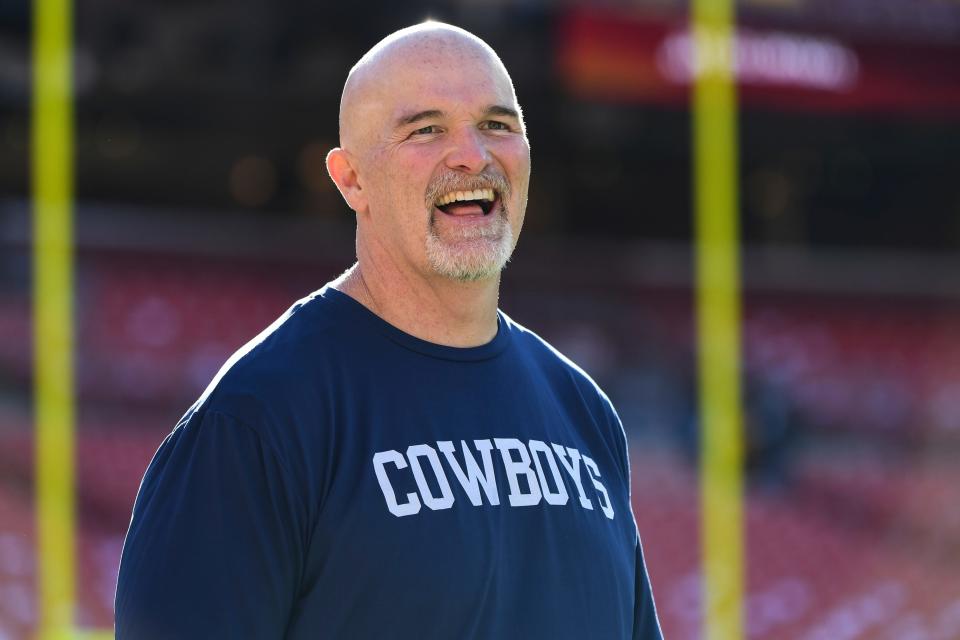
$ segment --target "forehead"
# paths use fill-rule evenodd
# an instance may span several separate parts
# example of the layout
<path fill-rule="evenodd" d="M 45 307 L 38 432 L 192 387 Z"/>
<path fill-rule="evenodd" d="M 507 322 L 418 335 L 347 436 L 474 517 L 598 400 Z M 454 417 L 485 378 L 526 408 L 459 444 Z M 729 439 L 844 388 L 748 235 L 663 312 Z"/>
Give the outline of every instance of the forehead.
<path fill-rule="evenodd" d="M 426 49 L 410 51 L 393 59 L 383 75 L 380 95 L 387 117 L 392 121 L 404 113 L 432 110 L 448 112 L 484 110 L 495 104 L 516 107 L 512 84 L 501 63 L 483 50 L 461 50 L 443 46 Z"/>

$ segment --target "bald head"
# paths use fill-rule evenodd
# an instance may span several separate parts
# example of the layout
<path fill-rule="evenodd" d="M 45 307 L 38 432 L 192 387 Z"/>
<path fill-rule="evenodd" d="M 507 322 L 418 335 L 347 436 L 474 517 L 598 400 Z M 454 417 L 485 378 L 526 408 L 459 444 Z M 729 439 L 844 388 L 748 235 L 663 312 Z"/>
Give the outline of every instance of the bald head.
<path fill-rule="evenodd" d="M 327 170 L 350 208 L 357 213 L 357 261 L 422 279 L 439 277 L 462 281 L 494 278 L 508 259 L 523 222 L 530 171 L 530 150 L 512 82 L 497 54 L 479 38 L 459 28 L 440 23 L 427 23 L 393 33 L 374 47 L 351 69 L 340 102 L 340 146 L 327 153 Z"/>
<path fill-rule="evenodd" d="M 451 63 L 478 65 L 487 69 L 494 79 L 508 88 L 512 103 L 516 101 L 515 92 L 507 70 L 494 50 L 480 38 L 460 28 L 445 23 L 427 22 L 394 32 L 375 45 L 350 69 L 341 98 L 339 116 L 340 144 L 345 150 L 360 151 L 370 143 L 370 137 L 383 111 L 392 107 L 398 79 L 402 77 L 405 82 L 416 81 L 417 74 L 434 75 Z"/>

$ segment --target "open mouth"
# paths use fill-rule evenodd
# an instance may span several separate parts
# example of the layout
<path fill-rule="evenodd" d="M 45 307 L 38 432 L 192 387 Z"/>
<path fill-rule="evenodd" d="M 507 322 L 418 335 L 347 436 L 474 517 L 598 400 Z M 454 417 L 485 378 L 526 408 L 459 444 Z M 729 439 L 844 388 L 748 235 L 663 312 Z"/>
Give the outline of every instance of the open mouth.
<path fill-rule="evenodd" d="M 493 209 L 498 198 L 497 192 L 491 188 L 451 192 L 441 197 L 436 204 L 437 208 L 449 215 L 462 216 L 475 215 L 488 215 Z"/>

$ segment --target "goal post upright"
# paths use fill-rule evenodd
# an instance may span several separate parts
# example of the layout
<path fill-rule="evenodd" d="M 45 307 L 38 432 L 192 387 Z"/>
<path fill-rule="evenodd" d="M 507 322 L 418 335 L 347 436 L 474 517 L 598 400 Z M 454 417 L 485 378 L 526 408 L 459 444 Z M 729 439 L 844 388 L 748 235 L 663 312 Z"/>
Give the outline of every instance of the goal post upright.
<path fill-rule="evenodd" d="M 68 638 L 74 634 L 76 568 L 75 545 L 74 428 L 75 414 L 73 344 L 73 216 L 74 148 L 72 54 L 72 0 L 33 0 L 31 135 L 30 153 L 32 208 L 32 282 L 34 365 L 34 395 L 37 557 L 38 635 L 42 640 Z"/>
<path fill-rule="evenodd" d="M 738 176 L 737 107 L 734 71 L 735 54 L 734 45 L 735 6 L 733 0 L 693 0 L 690 24 L 692 34 L 694 79 L 692 103 L 695 239 L 695 283 L 700 431 L 701 539 L 703 577 L 704 637 L 708 640 L 738 640 L 745 637 L 743 615 L 744 578 L 743 435 L 741 373 L 741 307 L 737 184 Z"/>

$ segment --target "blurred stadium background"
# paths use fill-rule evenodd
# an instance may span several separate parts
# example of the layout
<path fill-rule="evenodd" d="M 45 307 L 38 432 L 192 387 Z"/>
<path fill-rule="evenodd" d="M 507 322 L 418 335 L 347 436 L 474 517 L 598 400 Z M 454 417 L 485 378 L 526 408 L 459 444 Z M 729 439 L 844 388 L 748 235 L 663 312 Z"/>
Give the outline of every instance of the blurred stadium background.
<path fill-rule="evenodd" d="M 690 109 L 691 60 L 685 1 L 470 0 L 333 3 L 241 0 L 204 2 L 79 0 L 75 14 L 76 159 L 77 623 L 86 629 L 109 628 L 119 553 L 138 482 L 154 450 L 227 356 L 301 296 L 320 286 L 352 262 L 352 218 L 323 169 L 326 150 L 335 145 L 338 97 L 348 66 L 385 33 L 428 17 L 454 22 L 483 36 L 499 51 L 513 75 L 531 134 L 534 170 L 526 229 L 515 259 L 505 274 L 502 307 L 574 358 L 610 392 L 626 425 L 632 449 L 635 507 L 665 633 L 672 640 L 701 638 L 702 619 L 694 339 Z M 746 638 L 956 640 L 960 637 L 960 3 L 955 0 L 742 0 L 738 5 L 737 70 L 741 107 L 739 118 L 746 458 Z M 0 0 L 0 639 L 29 637 L 38 625 L 32 388 L 29 153 L 31 16 L 28 2 Z"/>

